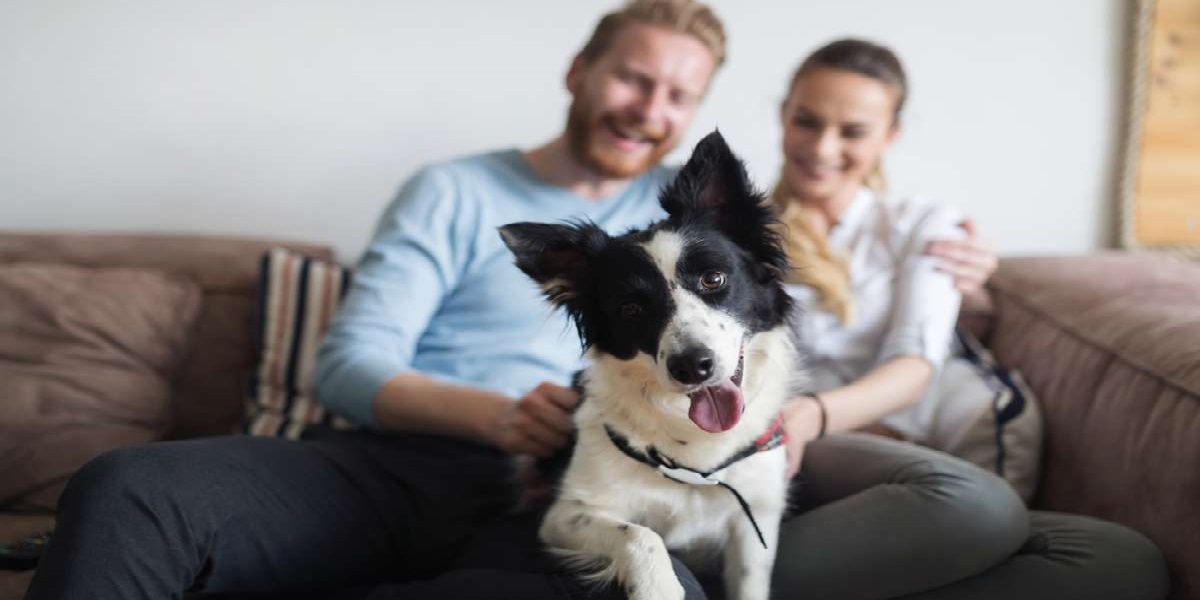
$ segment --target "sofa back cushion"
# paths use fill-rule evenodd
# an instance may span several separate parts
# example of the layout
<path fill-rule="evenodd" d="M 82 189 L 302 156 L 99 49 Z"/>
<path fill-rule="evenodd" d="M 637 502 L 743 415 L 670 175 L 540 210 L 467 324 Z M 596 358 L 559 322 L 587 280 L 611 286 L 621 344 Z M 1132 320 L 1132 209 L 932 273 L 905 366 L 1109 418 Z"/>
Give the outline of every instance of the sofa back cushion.
<path fill-rule="evenodd" d="M 81 266 L 151 268 L 187 277 L 200 286 L 203 300 L 192 334 L 189 354 L 180 368 L 172 397 L 173 423 L 165 437 L 180 438 L 231 433 L 245 412 L 245 391 L 257 358 L 253 337 L 260 257 L 270 248 L 280 246 L 311 256 L 332 261 L 334 252 L 327 246 L 269 240 L 206 236 L 105 234 L 0 233 L 0 264 L 12 262 L 60 263 Z"/>
<path fill-rule="evenodd" d="M 200 289 L 188 279 L 146 269 L 90 269 L 58 264 L 11 263 L 0 265 L 0 457 L 0 505 L 52 510 L 67 478 L 86 461 L 111 449 L 156 440 L 167 430 L 171 416 L 171 384 L 187 347 L 187 341 L 200 306 Z"/>

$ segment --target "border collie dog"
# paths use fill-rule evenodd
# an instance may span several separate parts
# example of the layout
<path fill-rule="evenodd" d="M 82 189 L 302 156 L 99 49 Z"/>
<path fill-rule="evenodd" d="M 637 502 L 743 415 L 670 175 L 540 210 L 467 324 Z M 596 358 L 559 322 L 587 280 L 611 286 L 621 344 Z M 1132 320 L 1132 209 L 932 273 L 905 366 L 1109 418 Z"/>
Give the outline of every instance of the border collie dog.
<path fill-rule="evenodd" d="M 792 304 L 780 281 L 788 265 L 765 197 L 751 186 L 744 167 L 718 132 L 705 136 L 674 181 L 660 192 L 667 219 L 614 238 L 591 223 L 505 225 L 500 231 L 519 268 L 539 284 L 551 304 L 564 309 L 577 326 L 589 364 L 578 380 L 583 399 L 575 416 L 577 440 L 554 501 L 542 523 L 539 537 L 556 553 L 600 583 L 616 581 L 636 600 L 682 599 L 685 591 L 673 571 L 668 549 L 691 557 L 704 550 L 723 549 L 724 577 L 729 599 L 767 599 L 778 531 L 786 494 L 783 434 L 779 413 L 789 386 L 793 363 L 788 324 Z"/>

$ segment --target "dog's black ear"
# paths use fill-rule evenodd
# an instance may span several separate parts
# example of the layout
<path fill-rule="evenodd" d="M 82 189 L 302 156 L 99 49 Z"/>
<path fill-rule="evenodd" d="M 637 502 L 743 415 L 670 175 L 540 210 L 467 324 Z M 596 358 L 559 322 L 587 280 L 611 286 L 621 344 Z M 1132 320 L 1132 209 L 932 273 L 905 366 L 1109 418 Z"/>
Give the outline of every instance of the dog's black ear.
<path fill-rule="evenodd" d="M 777 227 L 777 216 L 764 194 L 753 187 L 743 163 L 732 151 L 719 131 L 714 131 L 703 138 L 696 146 L 691 157 L 678 174 L 674 182 L 665 188 L 660 197 L 660 202 L 671 218 L 687 222 L 701 221 L 714 224 L 741 246 L 750 252 L 756 263 L 756 278 L 761 281 L 778 280 L 789 268 Z"/>
<path fill-rule="evenodd" d="M 690 158 L 680 171 L 673 183 L 665 189 L 660 198 L 660 202 L 668 214 L 678 217 L 691 216 L 704 213 L 719 216 L 733 209 L 736 204 L 761 200 L 751 184 L 743 163 L 731 150 L 720 132 L 716 130 L 706 136 L 696 145 Z"/>
<path fill-rule="evenodd" d="M 593 223 L 564 224 L 514 223 L 498 228 L 501 238 L 514 255 L 516 266 L 540 285 L 549 301 L 556 305 L 570 305 L 588 271 L 588 257 L 596 252 L 608 238 L 607 234 Z"/>

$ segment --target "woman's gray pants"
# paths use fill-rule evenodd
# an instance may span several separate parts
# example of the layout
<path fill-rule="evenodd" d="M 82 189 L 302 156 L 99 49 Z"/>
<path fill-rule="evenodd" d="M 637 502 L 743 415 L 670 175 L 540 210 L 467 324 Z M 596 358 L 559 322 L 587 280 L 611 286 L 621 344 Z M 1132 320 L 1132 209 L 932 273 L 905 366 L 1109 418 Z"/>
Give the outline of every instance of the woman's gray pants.
<path fill-rule="evenodd" d="M 916 600 L 967 599 L 1155 599 L 1166 597 L 1167 577 L 1162 555 L 1146 538 L 1130 529 L 1096 519 L 1057 513 L 1029 512 L 1005 481 L 946 454 L 863 433 L 832 436 L 807 445 L 802 470 L 793 487 L 794 512 L 781 528 L 774 578 L 773 599 L 838 600 L 901 598 Z"/>

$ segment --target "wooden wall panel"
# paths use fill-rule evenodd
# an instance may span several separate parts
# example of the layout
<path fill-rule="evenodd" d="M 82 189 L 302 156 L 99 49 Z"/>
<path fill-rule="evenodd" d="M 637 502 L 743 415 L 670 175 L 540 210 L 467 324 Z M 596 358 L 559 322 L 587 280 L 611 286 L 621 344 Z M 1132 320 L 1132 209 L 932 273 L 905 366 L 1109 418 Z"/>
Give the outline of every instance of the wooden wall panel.
<path fill-rule="evenodd" d="M 1140 151 L 1136 161 L 1136 181 L 1133 200 L 1133 235 L 1138 246 L 1200 246 L 1200 0 L 1155 0 L 1147 40 L 1148 48 L 1144 87 L 1134 93 L 1144 93 Z"/>

